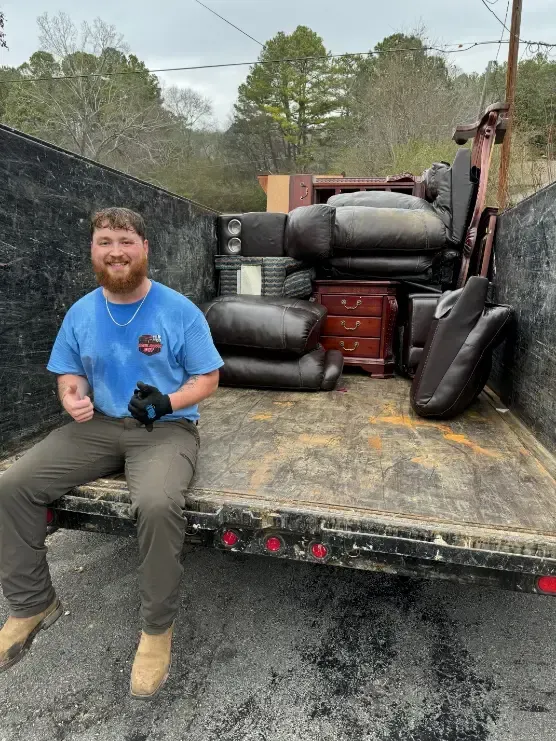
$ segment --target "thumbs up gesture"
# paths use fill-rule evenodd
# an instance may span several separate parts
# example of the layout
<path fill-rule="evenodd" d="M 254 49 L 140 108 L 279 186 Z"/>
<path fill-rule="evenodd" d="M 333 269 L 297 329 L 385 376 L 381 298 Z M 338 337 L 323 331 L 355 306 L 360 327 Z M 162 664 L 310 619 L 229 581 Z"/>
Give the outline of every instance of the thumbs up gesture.
<path fill-rule="evenodd" d="M 72 383 L 65 392 L 62 399 L 62 405 L 74 420 L 79 423 L 88 421 L 93 418 L 94 408 L 91 400 L 88 395 L 82 398 L 76 383 Z"/>

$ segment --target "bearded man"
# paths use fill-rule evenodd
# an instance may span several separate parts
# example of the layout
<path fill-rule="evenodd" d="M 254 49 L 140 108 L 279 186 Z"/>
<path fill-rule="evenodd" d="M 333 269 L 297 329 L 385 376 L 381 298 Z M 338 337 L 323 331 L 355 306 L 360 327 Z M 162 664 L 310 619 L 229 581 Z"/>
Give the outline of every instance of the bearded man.
<path fill-rule="evenodd" d="M 185 530 L 184 509 L 186 492 L 195 469 L 199 444 L 197 404 L 216 390 L 223 362 L 214 345 L 203 313 L 183 295 L 147 277 L 148 247 L 142 216 L 126 208 L 111 208 L 95 213 L 91 222 L 91 253 L 93 269 L 100 287 L 78 300 L 67 312 L 54 344 L 47 368 L 56 375 L 61 405 L 74 420 L 52 432 L 16 462 L 0 478 L 0 581 L 11 613 L 0 632 L 0 672 L 7 670 L 24 655 L 38 631 L 52 625 L 63 611 L 51 582 L 45 548 L 46 526 L 45 508 L 76 486 L 124 469 L 137 527 L 140 558 L 139 573 L 142 631 L 131 674 L 130 690 L 133 697 L 152 698 L 165 683 L 170 671 L 172 634 L 178 606 L 182 568 L 180 560 Z"/>

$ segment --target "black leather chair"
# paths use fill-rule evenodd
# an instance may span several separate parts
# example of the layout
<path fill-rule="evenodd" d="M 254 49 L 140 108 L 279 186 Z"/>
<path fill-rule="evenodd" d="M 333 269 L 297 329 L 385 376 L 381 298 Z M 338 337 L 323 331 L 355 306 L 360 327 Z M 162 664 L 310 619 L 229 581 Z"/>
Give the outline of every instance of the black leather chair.
<path fill-rule="evenodd" d="M 252 296 L 227 296 L 216 298 L 200 306 L 210 327 L 213 339 L 225 363 L 220 372 L 221 385 L 277 389 L 327 391 L 334 389 L 343 370 L 343 355 L 337 350 L 326 351 L 319 346 L 320 333 L 327 313 L 325 306 L 300 299 Z"/>
<path fill-rule="evenodd" d="M 331 197 L 327 203 L 295 209 L 289 214 L 286 226 L 286 255 L 296 259 L 314 262 L 320 278 L 366 280 L 379 279 L 406 280 L 437 285 L 453 283 L 477 188 L 477 170 L 471 166 L 471 149 L 459 149 L 452 164 L 435 162 L 424 174 L 425 199 L 410 195 L 384 191 L 346 193 Z"/>

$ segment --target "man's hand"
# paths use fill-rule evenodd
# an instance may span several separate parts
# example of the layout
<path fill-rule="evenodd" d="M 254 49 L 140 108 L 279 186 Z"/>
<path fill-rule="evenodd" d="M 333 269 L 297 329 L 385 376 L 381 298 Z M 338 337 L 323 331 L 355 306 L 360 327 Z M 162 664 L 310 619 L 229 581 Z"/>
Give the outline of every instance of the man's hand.
<path fill-rule="evenodd" d="M 82 399 L 76 383 L 71 383 L 63 395 L 61 402 L 64 408 L 76 422 L 80 423 L 89 421 L 93 418 L 94 408 L 89 396 L 84 396 Z"/>
<path fill-rule="evenodd" d="M 165 415 L 169 414 L 173 411 L 169 396 L 163 394 L 155 387 L 139 381 L 128 406 L 128 410 L 135 419 L 146 426 L 147 430 L 152 430 L 152 423 Z"/>

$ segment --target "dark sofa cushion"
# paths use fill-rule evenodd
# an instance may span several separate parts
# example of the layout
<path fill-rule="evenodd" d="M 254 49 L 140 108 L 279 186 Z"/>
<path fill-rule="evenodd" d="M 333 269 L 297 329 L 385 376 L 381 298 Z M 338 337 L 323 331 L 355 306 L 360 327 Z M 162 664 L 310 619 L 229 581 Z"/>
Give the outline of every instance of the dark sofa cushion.
<path fill-rule="evenodd" d="M 287 357 L 259 351 L 247 351 L 234 348 L 224 348 L 220 350 L 225 365 L 220 370 L 220 383 L 224 386 L 296 390 L 330 391 L 335 388 L 343 368 L 343 357 L 340 351 L 317 349 L 298 357 Z"/>
<path fill-rule="evenodd" d="M 462 244 L 466 235 L 466 230 L 471 216 L 470 211 L 478 185 L 477 173 L 471 166 L 471 149 L 465 148 L 457 151 L 454 160 L 451 170 L 452 186 L 452 221 L 449 236 L 451 242 L 456 245 Z"/>
<path fill-rule="evenodd" d="M 274 256 L 279 257 L 285 255 L 284 249 L 285 231 L 287 215 L 282 213 L 266 212 L 247 212 L 242 215 L 243 224 L 242 235 L 242 256 Z"/>
<path fill-rule="evenodd" d="M 384 276 L 400 276 L 398 277 L 429 275 L 436 253 L 416 254 L 398 253 L 393 255 L 392 253 L 373 254 L 357 253 L 342 254 L 338 251 L 337 255 L 326 261 L 326 265 L 331 267 L 348 276 L 354 278 L 358 276 L 367 276 L 371 279 Z"/>
<path fill-rule="evenodd" d="M 327 313 L 326 308 L 319 304 L 303 300 L 283 297 L 246 296 L 220 296 L 200 306 L 208 322 L 214 342 L 219 349 L 226 347 L 258 349 L 277 353 L 300 355 L 316 348 L 318 344 L 323 321 Z"/>
<path fill-rule="evenodd" d="M 489 283 L 485 277 L 471 276 L 463 288 L 444 293 L 437 303 L 425 346 L 410 392 L 410 401 L 413 409 L 418 415 L 426 417 L 449 418 L 461 413 L 478 395 L 488 379 L 493 347 L 504 339 L 504 333 L 512 316 L 511 306 L 486 304 Z"/>
<path fill-rule="evenodd" d="M 458 246 L 463 243 L 470 216 L 470 210 L 477 187 L 477 174 L 471 166 L 471 149 L 463 148 L 457 151 L 452 166 L 445 162 L 435 163 L 427 170 L 423 174 L 426 198 L 446 227 L 447 231 L 447 238 L 450 243 Z"/>
<path fill-rule="evenodd" d="M 377 250 L 406 251 L 438 251 L 446 244 L 446 227 L 437 215 L 427 210 L 411 210 L 392 208 L 380 208 L 347 206 L 336 208 L 334 239 L 334 257 L 341 250 L 372 252 Z"/>
<path fill-rule="evenodd" d="M 423 199 L 409 194 L 387 191 L 363 191 L 348 193 L 342 193 L 329 197 L 327 204 L 335 207 L 352 206 L 360 206 L 378 208 L 397 208 L 407 210 L 423 210 L 435 213 L 432 205 Z"/>
<path fill-rule="evenodd" d="M 329 257 L 331 253 L 334 235 L 334 226 L 336 209 L 326 204 L 314 204 L 316 205 L 298 207 L 289 213 L 286 227 L 285 250 L 289 257 L 300 260 L 316 260 Z"/>

